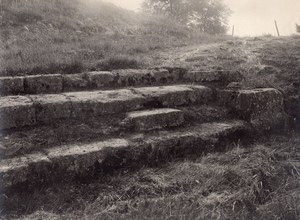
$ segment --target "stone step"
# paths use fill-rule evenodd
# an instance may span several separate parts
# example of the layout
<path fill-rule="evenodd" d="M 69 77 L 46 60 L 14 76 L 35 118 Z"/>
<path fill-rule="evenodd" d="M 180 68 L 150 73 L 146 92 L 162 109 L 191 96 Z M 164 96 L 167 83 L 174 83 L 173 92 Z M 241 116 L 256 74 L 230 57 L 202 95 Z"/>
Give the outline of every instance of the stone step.
<path fill-rule="evenodd" d="M 282 93 L 278 90 L 273 88 L 258 88 L 260 89 L 244 90 L 235 91 L 231 90 L 223 90 L 217 91 L 217 100 L 221 103 L 230 108 L 235 113 L 238 118 L 245 120 L 251 123 L 258 131 L 267 130 L 271 130 L 275 129 L 278 130 L 287 129 L 289 120 L 284 108 L 284 97 Z"/>
<path fill-rule="evenodd" d="M 16 129 L 7 130 L 0 133 L 0 158 L 10 158 L 57 146 L 74 143 L 87 143 L 91 141 L 99 141 L 114 137 L 116 138 L 125 136 L 135 132 L 134 127 L 132 123 L 126 123 L 126 119 L 129 113 L 119 113 L 115 114 L 98 116 L 93 116 L 89 115 L 85 117 L 77 118 L 60 119 L 54 120 L 48 123 L 33 125 L 33 126 Z M 184 113 L 184 123 L 179 127 L 193 126 L 197 124 L 221 121 L 222 120 L 229 120 L 235 118 L 228 114 L 229 110 L 225 107 L 210 103 L 209 105 L 205 104 L 206 105 L 179 106 L 175 108 Z M 167 127 L 162 126 L 166 130 L 176 129 L 174 127 Z M 176 123 L 179 124 L 181 116 L 178 118 L 176 115 Z M 148 134 L 156 131 L 151 130 L 143 132 Z M 161 123 L 160 119 L 151 123 Z M 170 118 L 171 122 L 175 118 Z M 154 116 L 150 115 L 151 119 Z"/>
<path fill-rule="evenodd" d="M 120 168 L 132 163 L 139 163 L 147 165 L 153 161 L 164 161 L 173 157 L 189 155 L 199 155 L 203 153 L 216 150 L 220 148 L 230 141 L 239 139 L 241 134 L 245 134 L 249 131 L 246 123 L 242 121 L 231 121 L 227 122 L 199 124 L 188 128 L 183 128 L 172 131 L 162 131 L 148 135 L 134 135 L 123 138 L 116 138 L 82 145 L 80 144 L 68 145 L 47 149 L 42 152 L 35 153 L 3 160 L 0 161 L 0 179 L 1 183 L 4 188 L 9 187 L 26 182 L 31 183 L 44 181 L 55 177 L 61 179 L 64 177 L 73 178 L 78 176 L 92 174 L 95 169 L 108 167 L 111 171 L 115 168 Z"/>
<path fill-rule="evenodd" d="M 118 88 L 140 86 L 154 86 L 170 84 L 191 83 L 213 83 L 217 82 L 222 83 L 226 83 L 234 81 L 240 81 L 240 75 L 229 71 L 202 71 L 171 68 L 166 69 L 160 68 L 161 69 L 141 70 L 136 70 L 132 69 L 126 70 L 115 70 L 111 72 L 103 71 L 98 71 L 66 75 L 61 74 L 41 75 L 10 77 L 0 77 L 0 96 L 14 95 L 35 94 L 45 94 L 93 90 Z"/>
<path fill-rule="evenodd" d="M 212 89 L 202 86 L 197 86 L 178 85 L 174 86 L 149 87 L 128 89 L 111 90 L 82 92 L 74 92 L 58 94 L 33 95 L 29 96 L 12 96 L 0 97 L 0 123 L 1 129 L 17 128 L 43 122 L 43 123 L 58 119 L 77 118 L 86 115 L 106 115 L 118 113 L 123 113 L 140 109 L 159 106 L 162 107 L 171 107 L 194 104 L 201 103 L 207 103 L 213 99 L 213 94 Z"/>
<path fill-rule="evenodd" d="M 187 73 L 183 75 L 184 80 L 190 82 L 210 83 L 221 83 L 226 85 L 227 84 L 231 82 L 238 82 L 242 80 L 243 79 L 242 75 L 238 72 L 224 71 L 219 71 L 213 70 L 213 71 L 193 70 L 189 70 L 191 71 L 187 71 Z"/>
<path fill-rule="evenodd" d="M 181 110 L 166 108 L 161 108 L 163 109 L 158 109 L 139 111 L 132 112 L 128 113 L 125 122 L 128 126 L 133 127 L 135 130 L 140 131 L 147 131 L 165 128 L 170 127 L 176 127 L 182 125 L 184 122 L 184 114 Z"/>

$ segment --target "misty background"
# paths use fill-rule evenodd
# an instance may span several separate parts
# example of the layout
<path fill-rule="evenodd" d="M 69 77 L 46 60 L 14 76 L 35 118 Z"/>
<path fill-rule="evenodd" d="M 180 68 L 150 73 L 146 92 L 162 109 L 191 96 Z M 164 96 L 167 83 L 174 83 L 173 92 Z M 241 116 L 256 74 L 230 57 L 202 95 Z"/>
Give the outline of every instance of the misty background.
<path fill-rule="evenodd" d="M 240 36 L 252 36 L 268 34 L 277 35 L 274 23 L 276 19 L 279 29 L 281 35 L 290 35 L 296 33 L 295 28 L 295 23 L 300 23 L 300 15 L 299 11 L 300 7 L 300 0 L 284 0 L 286 1 L 278 0 L 223 0 L 229 7 L 232 11 L 232 14 L 229 19 L 229 27 L 228 33 L 231 33 L 231 29 L 234 24 L 235 28 L 235 35 Z M 124 1 L 116 0 L 105 0 L 119 6 L 130 10 L 139 11 L 141 4 L 143 0 L 128 0 Z"/>

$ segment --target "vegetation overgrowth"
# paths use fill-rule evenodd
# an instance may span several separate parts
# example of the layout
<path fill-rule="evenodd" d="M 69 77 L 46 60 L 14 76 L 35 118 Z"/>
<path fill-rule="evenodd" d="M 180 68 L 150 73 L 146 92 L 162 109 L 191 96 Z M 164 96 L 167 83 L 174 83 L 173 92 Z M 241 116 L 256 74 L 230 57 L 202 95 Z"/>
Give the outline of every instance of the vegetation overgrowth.
<path fill-rule="evenodd" d="M 108 3 L 98 1 L 68 0 L 29 0 L 25 1 L 15 0 L 5 0 L 0 2 L 0 40 L 1 51 L 0 56 L 0 75 L 21 75 L 62 73 L 67 74 L 89 70 L 108 70 L 122 68 L 140 68 L 147 67 L 151 61 L 150 52 L 168 48 L 182 46 L 193 43 L 210 42 L 222 40 L 223 37 L 192 32 L 185 27 L 166 17 L 134 12 L 123 9 Z"/>
<path fill-rule="evenodd" d="M 234 88 L 274 87 L 282 91 L 285 96 L 286 110 L 299 125 L 299 68 L 299 37 L 281 38 L 262 37 L 247 39 L 234 39 L 223 36 L 210 35 L 194 32 L 168 18 L 131 12 L 107 3 L 78 0 L 1 0 L 0 7 L 0 76 L 61 73 L 68 74 L 91 70 L 108 70 L 126 68 L 139 68 L 152 67 L 153 63 L 162 66 L 177 64 L 203 70 L 228 70 L 241 72 L 243 78 L 241 82 L 229 85 Z M 285 137 L 276 136 L 247 145 L 243 145 L 239 143 L 228 145 L 228 152 L 209 154 L 195 160 L 180 160 L 154 167 L 144 167 L 133 170 L 126 169 L 107 174 L 99 174 L 97 179 L 72 182 L 56 183 L 51 186 L 42 185 L 1 194 L 1 218 L 8 219 L 233 219 L 300 219 L 300 198 L 299 135 Z M 86 128 L 76 129 L 79 135 L 88 133 Z M 198 45 L 200 43 L 208 44 L 217 41 L 226 41 L 222 44 Z M 32 140 L 39 141 L 40 136 L 34 136 Z M 194 44 L 198 46 L 182 47 Z M 60 138 L 66 140 L 67 135 Z M 69 129 L 70 136 L 73 131 Z M 95 135 L 89 130 L 89 134 Z"/>
<path fill-rule="evenodd" d="M 210 154 L 195 160 L 176 161 L 153 168 L 146 167 L 135 170 L 121 170 L 113 174 L 100 175 L 98 179 L 88 182 L 55 184 L 50 187 L 35 186 L 32 192 L 28 190 L 10 193 L 1 196 L 6 208 L 2 211 L 3 216 L 12 219 L 127 219 L 212 219 L 266 220 L 283 219 L 294 220 L 299 219 L 300 209 L 300 198 L 299 191 L 300 185 L 299 148 L 300 140 L 298 136 L 291 137 L 275 136 L 268 140 L 260 140 L 250 145 L 234 144 L 228 145 L 228 152 Z"/>

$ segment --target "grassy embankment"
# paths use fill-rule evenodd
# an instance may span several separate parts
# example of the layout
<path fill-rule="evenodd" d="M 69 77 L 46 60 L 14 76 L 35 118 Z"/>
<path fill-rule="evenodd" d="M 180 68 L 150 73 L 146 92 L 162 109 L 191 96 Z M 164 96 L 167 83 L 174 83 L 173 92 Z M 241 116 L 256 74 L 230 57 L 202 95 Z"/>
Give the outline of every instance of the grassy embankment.
<path fill-rule="evenodd" d="M 119 8 L 111 4 L 99 2 L 95 3 L 78 0 L 73 1 L 67 0 L 30 0 L 26 1 L 14 0 L 15 1 L 5 0 L 0 3 L 0 14 L 1 18 L 0 29 L 1 48 L 0 57 L 0 75 L 44 74 L 49 73 L 74 73 L 86 70 L 106 70 L 124 68 L 140 68 L 147 67 L 151 62 L 151 52 L 171 47 L 177 47 L 192 43 L 207 42 L 222 40 L 224 36 L 208 36 L 204 34 L 192 33 L 184 27 L 166 18 L 136 13 Z"/>
<path fill-rule="evenodd" d="M 299 136 L 291 137 L 275 137 L 246 146 L 237 144 L 229 146 L 230 150 L 226 153 L 217 153 L 204 156 L 195 160 L 176 161 L 154 168 L 144 167 L 138 170 L 124 170 L 111 174 L 102 175 L 97 179 L 86 182 L 55 184 L 49 187 L 40 186 L 28 191 L 10 192 L 0 195 L 4 205 L 1 214 L 4 218 L 39 219 L 256 219 L 299 219 L 300 205 L 299 191 L 300 187 L 299 147 L 300 143 Z M 65 0 L 46 0 L 10 1 L 1 1 L 1 33 L 0 69 L 1 75 L 60 73 L 72 73 L 91 69 L 108 70 L 114 68 L 140 68 L 149 66 L 157 51 L 193 43 L 218 41 L 225 37 L 194 36 L 185 29 L 171 21 L 160 18 L 136 14 L 105 4 L 89 6 L 75 1 Z M 299 38 L 274 40 L 267 41 L 254 39 L 249 44 L 228 45 L 217 50 L 212 49 L 194 57 L 187 57 L 186 64 L 209 67 L 209 62 L 222 68 L 229 67 L 243 73 L 245 86 L 253 87 L 272 86 L 281 88 L 287 96 L 296 94 L 299 90 L 298 82 L 299 54 Z"/>

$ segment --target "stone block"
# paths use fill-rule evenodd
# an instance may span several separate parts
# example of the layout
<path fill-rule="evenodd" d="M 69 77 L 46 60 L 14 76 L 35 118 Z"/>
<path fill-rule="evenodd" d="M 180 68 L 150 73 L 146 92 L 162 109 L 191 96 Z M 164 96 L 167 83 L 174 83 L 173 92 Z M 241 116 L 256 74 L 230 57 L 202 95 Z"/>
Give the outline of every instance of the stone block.
<path fill-rule="evenodd" d="M 215 70 L 209 71 L 193 70 L 186 73 L 185 73 L 183 77 L 185 81 L 192 82 L 203 82 L 212 83 L 216 82 L 218 83 L 227 84 L 231 82 L 238 82 L 242 80 L 243 79 L 242 75 L 239 72 L 229 71 Z"/>
<path fill-rule="evenodd" d="M 81 92 L 67 93 L 65 94 L 72 103 L 72 117 L 79 117 L 85 114 L 99 115 L 119 113 L 140 109 L 146 101 L 146 98 L 139 94 L 134 93 L 130 90 L 124 89 L 118 90 L 97 91 L 89 92 Z"/>
<path fill-rule="evenodd" d="M 221 77 L 221 81 L 223 84 L 227 84 L 233 82 L 239 82 L 243 80 L 244 78 L 244 76 L 238 71 L 220 71 Z"/>
<path fill-rule="evenodd" d="M 192 70 L 194 71 L 189 71 L 183 76 L 184 80 L 188 81 L 189 82 L 219 82 L 221 79 L 221 73 L 218 71 L 208 71 Z"/>
<path fill-rule="evenodd" d="M 40 154 L 33 154 L 31 155 L 23 156 L 21 157 L 3 160 L 0 161 L 0 183 L 3 188 L 11 187 L 12 186 L 29 181 L 34 182 L 35 180 L 33 179 L 36 175 L 40 173 L 45 172 L 47 166 L 51 164 L 50 160 L 44 155 Z"/>
<path fill-rule="evenodd" d="M 0 95 L 15 95 L 22 94 L 24 91 L 24 78 L 22 77 L 0 77 Z"/>
<path fill-rule="evenodd" d="M 94 72 L 90 72 L 86 73 L 87 78 L 90 85 L 94 88 L 102 88 L 109 87 L 115 85 L 116 75 L 116 74 L 110 72 L 104 71 L 96 72 L 95 70 Z"/>
<path fill-rule="evenodd" d="M 262 89 L 244 90 L 240 90 L 237 95 L 235 102 L 235 105 L 238 110 L 247 113 L 255 114 L 259 114 L 263 113 L 267 111 L 274 112 L 282 111 L 283 109 L 283 96 L 281 92 L 275 89 L 271 88 L 264 88 Z"/>
<path fill-rule="evenodd" d="M 198 104 L 205 104 L 213 100 L 214 98 L 214 94 L 212 89 L 205 86 L 196 85 L 187 86 L 195 91 L 189 96 L 191 97 L 190 100 L 192 100 Z"/>
<path fill-rule="evenodd" d="M 251 123 L 256 130 L 270 130 L 275 127 L 278 127 L 279 120 L 283 129 L 287 123 L 288 118 L 284 112 L 283 96 L 281 92 L 275 89 L 271 88 L 261 88 L 263 89 L 241 90 L 237 91 L 223 90 L 217 91 L 218 101 L 230 107 L 232 112 L 242 119 L 246 120 Z"/>
<path fill-rule="evenodd" d="M 176 80 L 176 81 L 181 80 L 185 77 L 184 76 L 188 71 L 188 69 L 184 67 L 175 67 L 177 66 L 173 67 L 163 66 L 161 68 L 168 70 L 172 78 Z"/>
<path fill-rule="evenodd" d="M 247 123 L 240 121 L 229 121 L 231 122 L 211 123 L 207 123 L 186 128 L 181 128 L 170 131 L 158 131 L 151 135 L 131 136 L 129 140 L 116 138 L 98 142 L 83 144 L 66 145 L 44 150 L 44 153 L 29 154 L 25 156 L 8 159 L 0 160 L 0 184 L 5 188 L 24 183 L 24 182 L 33 183 L 50 179 L 53 180 L 54 177 L 59 178 L 63 176 L 71 178 L 93 174 L 94 168 L 114 168 L 123 166 L 127 163 L 138 162 L 142 164 L 152 164 L 158 161 L 165 161 L 172 158 L 177 157 L 201 155 L 207 152 L 222 148 L 232 141 L 240 139 L 240 134 L 247 132 Z"/>
<path fill-rule="evenodd" d="M 87 89 L 89 85 L 89 82 L 87 78 L 86 74 L 79 73 L 81 74 L 75 74 L 63 75 L 63 86 L 64 92 L 76 91 L 79 90 Z"/>
<path fill-rule="evenodd" d="M 167 109 L 163 108 L 165 109 L 159 109 L 140 111 L 128 113 L 126 120 L 131 124 L 132 124 L 135 129 L 141 131 L 146 131 L 165 128 L 166 127 L 174 127 L 182 125 L 184 122 L 184 115 L 182 111 L 174 109 Z"/>
<path fill-rule="evenodd" d="M 63 88 L 63 79 L 61 74 L 54 74 L 52 75 L 40 75 L 26 76 L 24 80 L 25 93 L 27 94 L 31 94 L 50 93 L 57 93 L 62 92 Z"/>
<path fill-rule="evenodd" d="M 32 100 L 29 98 L 22 96 L 8 96 L 4 97 L 0 97 L 0 129 L 19 128 L 27 125 L 31 125 L 35 124 L 36 120 L 35 115 L 35 111 Z"/>
<path fill-rule="evenodd" d="M 151 82 L 151 71 L 147 70 L 125 69 L 127 70 L 116 70 L 112 72 L 117 75 L 117 85 L 120 86 L 134 86 L 149 85 Z"/>
<path fill-rule="evenodd" d="M 149 148 L 147 155 L 144 156 L 143 160 L 148 161 L 151 163 L 155 162 L 156 160 L 160 160 L 164 161 L 175 156 L 179 156 L 188 155 L 190 156 L 201 155 L 206 152 L 210 152 L 216 150 L 217 148 L 220 149 L 230 142 L 238 139 L 248 131 L 248 128 L 247 124 L 241 121 L 228 121 L 230 122 L 212 123 L 206 123 L 188 128 L 182 129 L 178 129 L 175 131 L 160 131 L 149 137 L 134 138 L 132 142 L 137 144 L 140 148 Z"/>
<path fill-rule="evenodd" d="M 175 74 L 171 75 L 168 70 L 164 69 L 159 69 L 161 70 L 152 70 L 150 74 L 151 75 L 151 79 L 152 83 L 159 84 L 163 84 L 175 82 L 179 79 L 179 78 L 180 77 Z"/>
<path fill-rule="evenodd" d="M 193 89 L 189 88 L 185 86 L 162 86 L 158 87 L 151 87 L 137 88 L 133 90 L 143 95 L 151 100 L 151 102 L 158 102 L 157 106 L 158 105 L 160 105 L 165 107 L 174 106 L 178 106 L 188 104 L 191 102 L 191 98 L 196 98 L 191 95 L 194 93 Z"/>
<path fill-rule="evenodd" d="M 79 145 L 63 146 L 56 148 L 54 148 L 47 150 L 48 159 L 49 158 L 53 164 L 56 170 L 73 174 L 85 174 L 88 169 L 93 167 L 95 164 L 100 163 L 106 160 L 111 155 L 118 151 L 129 147 L 129 143 L 123 139 L 112 139 L 105 141 L 92 143 L 84 145 Z"/>
<path fill-rule="evenodd" d="M 222 90 L 224 89 L 217 89 L 216 92 L 216 97 L 219 104 L 224 105 L 230 107 L 234 107 L 235 105 L 235 100 L 237 96 L 238 92 L 238 91 L 228 89 Z"/>
<path fill-rule="evenodd" d="M 49 94 L 45 95 L 33 95 L 29 97 L 33 100 L 36 111 L 36 118 L 38 122 L 50 122 L 55 119 L 70 118 L 71 116 L 71 110 L 72 108 L 70 100 L 65 95 L 61 94 Z"/>
<path fill-rule="evenodd" d="M 283 108 L 283 95 L 278 90 L 271 88 L 261 88 L 263 89 L 241 90 L 237 91 L 231 90 L 217 90 L 217 98 L 220 103 L 224 104 L 233 108 L 243 113 L 258 114 L 262 113 L 266 111 L 281 111 Z"/>

